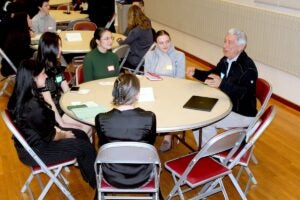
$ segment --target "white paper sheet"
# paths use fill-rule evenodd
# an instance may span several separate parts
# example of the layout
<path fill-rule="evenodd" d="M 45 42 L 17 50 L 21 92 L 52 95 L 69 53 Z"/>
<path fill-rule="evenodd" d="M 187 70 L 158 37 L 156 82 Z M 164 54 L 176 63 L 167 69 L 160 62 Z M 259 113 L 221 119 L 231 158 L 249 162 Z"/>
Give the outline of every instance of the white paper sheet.
<path fill-rule="evenodd" d="M 76 33 L 66 33 L 65 36 L 67 41 L 73 42 L 78 41 L 82 41 L 82 39 L 81 34 L 77 32 L 78 33 L 74 32 Z"/>
<path fill-rule="evenodd" d="M 146 88 L 141 88 L 140 91 L 139 100 L 137 101 L 142 102 L 150 102 L 155 101 L 153 89 L 152 87 L 144 87 Z"/>

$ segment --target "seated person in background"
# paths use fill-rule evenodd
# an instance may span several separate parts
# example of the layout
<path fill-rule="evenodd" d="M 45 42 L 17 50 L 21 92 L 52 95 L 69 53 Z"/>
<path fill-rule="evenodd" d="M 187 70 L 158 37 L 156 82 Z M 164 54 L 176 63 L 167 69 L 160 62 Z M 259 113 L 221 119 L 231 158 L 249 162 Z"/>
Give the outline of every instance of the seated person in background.
<path fill-rule="evenodd" d="M 152 51 L 150 51 L 146 54 L 145 59 L 144 72 L 151 72 L 159 75 L 168 76 L 176 78 L 185 78 L 185 57 L 184 53 L 176 50 L 171 42 L 170 34 L 164 30 L 160 30 L 156 33 L 155 40 L 157 44 L 156 48 Z M 160 147 L 160 151 L 166 151 L 171 148 L 171 144 L 172 135 L 166 135 L 162 144 Z"/>
<path fill-rule="evenodd" d="M 120 39 L 116 40 L 121 44 L 128 44 L 130 47 L 130 52 L 124 66 L 133 69 L 135 69 L 152 44 L 153 42 L 153 36 L 151 24 L 150 20 L 145 15 L 139 7 L 135 5 L 134 5 L 129 8 L 128 13 L 128 29 L 130 30 L 128 36 L 125 40 Z"/>
<path fill-rule="evenodd" d="M 135 5 L 140 7 L 142 11 L 143 13 L 145 9 L 144 5 L 145 5 L 143 0 L 133 0 L 132 3 L 132 5 Z M 128 36 L 130 29 L 127 27 L 124 33 L 123 34 L 123 35 Z M 154 40 L 156 32 L 152 27 L 153 40 L 154 39 L 153 41 L 155 42 L 155 38 Z M 151 25 L 151 21 L 149 17 L 148 19 L 150 22 Z"/>
<path fill-rule="evenodd" d="M 47 76 L 42 65 L 38 65 L 34 60 L 24 60 L 21 64 L 17 73 L 15 86 L 11 97 L 8 103 L 8 109 L 17 127 L 23 135 L 24 138 L 31 147 L 46 164 L 56 163 L 60 161 L 76 158 L 82 175 L 92 188 L 96 188 L 96 179 L 94 169 L 94 162 L 96 158 L 96 152 L 89 139 L 83 131 L 76 129 L 62 129 L 56 126 L 55 114 L 51 109 L 51 105 L 44 101 L 43 97 L 39 94 L 38 89 L 44 87 Z M 19 142 L 15 139 L 15 146 L 20 160 L 25 164 L 31 166 L 36 165 L 36 163 L 28 153 L 24 149 Z"/>
<path fill-rule="evenodd" d="M 55 19 L 51 16 L 50 17 L 49 11 L 50 9 L 49 0 L 37 0 L 37 5 L 39 9 L 39 11 L 32 19 L 32 29 L 34 33 L 54 32 L 56 32 L 56 23 Z"/>
<path fill-rule="evenodd" d="M 140 83 L 137 77 L 132 74 L 121 74 L 115 81 L 112 93 L 113 99 L 113 104 L 117 107 L 106 113 L 100 113 L 95 118 L 95 123 L 96 129 L 99 139 L 99 146 L 112 142 L 129 141 L 142 142 L 150 144 L 154 144 L 156 137 L 156 115 L 150 111 L 146 111 L 140 108 L 135 108 L 134 104 L 137 102 L 140 89 Z M 113 186 L 121 188 L 129 188 L 127 187 L 135 188 L 144 185 L 151 177 L 151 166 L 147 165 L 136 165 L 114 164 L 108 164 L 103 167 L 103 174 L 106 180 Z"/>
<path fill-rule="evenodd" d="M 83 68 L 84 80 L 85 82 L 98 79 L 111 77 L 118 76 L 119 72 L 119 60 L 117 55 L 111 51 L 112 46 L 114 38 L 113 38 L 112 34 L 109 30 L 104 28 L 99 27 L 94 31 L 94 36 L 91 41 L 90 44 L 91 51 L 86 55 L 84 59 Z"/>
<path fill-rule="evenodd" d="M 246 54 L 245 50 L 247 43 L 247 38 L 245 32 L 235 28 L 231 28 L 227 33 L 224 40 L 223 50 L 224 56 L 219 62 L 216 67 L 208 71 L 203 71 L 193 68 L 187 68 L 187 77 L 194 77 L 202 81 L 209 86 L 219 89 L 228 95 L 232 103 L 232 112 L 227 116 L 221 120 L 209 126 L 202 128 L 202 146 L 212 137 L 217 134 L 217 128 L 247 127 L 254 119 L 257 113 L 256 106 L 256 82 L 258 75 L 257 69 L 252 59 Z M 194 136 L 196 140 L 197 144 L 199 144 L 198 137 L 199 131 L 194 131 Z"/>
<path fill-rule="evenodd" d="M 30 32 L 30 18 L 26 12 L 12 12 L 9 17 L 5 23 L 5 29 L 1 30 L 3 33 L 3 38 L 0 38 L 1 42 L 1 47 L 8 57 L 12 62 L 17 69 L 22 60 L 31 58 L 34 52 L 34 51 L 30 46 L 31 41 Z M 15 72 L 5 59 L 2 59 L 1 63 L 2 65 L 1 70 L 1 74 L 5 77 L 10 75 L 15 74 Z"/>
<path fill-rule="evenodd" d="M 80 129 L 87 133 L 90 138 L 92 135 L 92 128 L 89 126 L 73 119 L 64 113 L 59 104 L 60 98 L 63 92 L 67 92 L 70 89 L 66 80 L 63 73 L 64 68 L 60 66 L 59 60 L 61 56 L 61 40 L 59 36 L 55 33 L 49 32 L 45 32 L 41 37 L 39 41 L 38 49 L 37 58 L 38 63 L 44 67 L 48 76 L 45 87 L 39 89 L 39 92 L 41 92 L 46 102 L 51 105 L 51 107 L 55 112 L 55 116 L 56 120 L 60 127 Z"/>
<path fill-rule="evenodd" d="M 135 5 L 141 8 L 142 12 L 144 12 L 144 1 L 142 0 L 133 0 L 132 2 L 132 6 Z M 123 34 L 123 35 L 128 36 L 130 29 L 127 27 L 124 33 Z"/>

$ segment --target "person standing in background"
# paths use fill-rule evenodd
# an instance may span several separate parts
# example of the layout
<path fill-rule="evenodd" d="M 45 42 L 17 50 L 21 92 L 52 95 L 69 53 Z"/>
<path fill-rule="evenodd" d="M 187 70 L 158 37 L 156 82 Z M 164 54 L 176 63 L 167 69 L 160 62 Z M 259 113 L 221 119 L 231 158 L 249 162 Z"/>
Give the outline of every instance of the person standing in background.
<path fill-rule="evenodd" d="M 142 0 L 132 0 L 132 5 L 136 5 L 140 7 L 143 13 L 144 11 L 144 1 Z"/>
<path fill-rule="evenodd" d="M 90 20 L 95 23 L 98 27 L 105 27 L 106 24 L 111 20 L 115 13 L 115 0 L 87 0 L 88 4 L 88 12 Z M 114 23 L 109 28 L 111 32 L 116 32 L 115 30 Z"/>
<path fill-rule="evenodd" d="M 193 68 L 187 68 L 187 76 L 196 78 L 202 81 L 210 87 L 218 88 L 226 94 L 228 95 L 232 103 L 232 109 L 231 113 L 221 120 L 202 129 L 202 138 L 201 147 L 212 137 L 217 134 L 217 129 L 223 128 L 247 127 L 254 120 L 257 113 L 256 106 L 256 82 L 258 75 L 257 69 L 254 62 L 244 51 L 247 45 L 247 38 L 246 33 L 236 28 L 233 28 L 228 30 L 224 40 L 223 49 L 224 57 L 219 62 L 216 67 L 208 71 L 203 71 Z M 194 137 L 198 145 L 199 143 L 198 139 L 199 137 L 199 131 L 194 131 Z"/>
<path fill-rule="evenodd" d="M 16 12 L 10 9 L 8 18 L 5 24 L 5 29 L 1 30 L 3 34 L 1 41 L 1 47 L 8 57 L 12 62 L 17 69 L 23 59 L 28 59 L 32 57 L 35 50 L 31 48 L 30 44 L 31 42 L 30 27 L 31 21 L 28 14 L 25 12 Z M 10 75 L 15 74 L 15 72 L 5 59 L 2 59 L 1 63 L 2 65 L 1 70 L 1 74 L 5 77 Z"/>

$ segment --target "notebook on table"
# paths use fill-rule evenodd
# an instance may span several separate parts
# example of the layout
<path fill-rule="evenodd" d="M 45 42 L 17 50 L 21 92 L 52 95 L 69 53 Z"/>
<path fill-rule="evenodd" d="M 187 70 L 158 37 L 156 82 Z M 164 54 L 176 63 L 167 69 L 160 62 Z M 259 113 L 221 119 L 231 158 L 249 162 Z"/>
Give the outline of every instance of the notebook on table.
<path fill-rule="evenodd" d="M 217 98 L 205 97 L 201 96 L 197 96 L 193 95 L 184 105 L 183 108 L 192 109 L 200 110 L 205 111 L 211 111 L 217 102 L 218 100 Z"/>

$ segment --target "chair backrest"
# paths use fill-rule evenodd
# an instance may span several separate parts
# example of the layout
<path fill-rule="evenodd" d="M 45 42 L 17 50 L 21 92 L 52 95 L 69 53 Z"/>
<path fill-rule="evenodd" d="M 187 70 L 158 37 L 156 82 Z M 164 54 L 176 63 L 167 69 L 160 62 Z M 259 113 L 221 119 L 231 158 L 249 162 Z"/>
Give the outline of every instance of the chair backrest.
<path fill-rule="evenodd" d="M 136 142 L 111 142 L 113 143 L 108 143 L 102 146 L 99 151 L 96 159 L 96 163 L 112 163 L 133 164 L 159 164 L 160 166 L 160 161 L 156 148 L 152 145 L 146 143 Z"/>
<path fill-rule="evenodd" d="M 141 71 L 139 71 L 141 67 L 142 66 L 143 66 L 145 59 L 145 55 L 146 57 L 147 53 L 153 50 L 154 50 L 155 46 L 156 48 L 156 43 L 154 42 L 150 47 L 142 58 L 141 60 L 134 71 L 134 74 L 136 74 Z"/>
<path fill-rule="evenodd" d="M 73 30 L 74 24 L 76 24 L 78 22 L 89 22 L 91 21 L 87 18 L 88 19 L 83 19 L 73 20 L 69 22 L 66 28 L 66 30 Z"/>
<path fill-rule="evenodd" d="M 204 157 L 210 156 L 231 149 L 229 153 L 226 158 L 221 162 L 225 165 L 227 164 L 227 163 L 234 154 L 237 151 L 245 137 L 245 129 L 241 128 L 236 128 L 225 131 L 221 134 L 218 134 L 209 140 L 197 154 L 189 164 L 185 171 L 184 172 L 181 178 L 185 179 L 198 161 L 200 159 Z"/>
<path fill-rule="evenodd" d="M 82 64 L 80 65 L 76 68 L 75 74 L 76 84 L 77 85 L 78 85 L 84 82 L 83 68 L 83 64 Z"/>
<path fill-rule="evenodd" d="M 68 8 L 69 5 L 69 9 L 73 11 L 74 10 L 74 6 L 69 4 L 70 5 L 66 4 L 62 4 L 57 6 L 57 10 L 67 10 Z"/>
<path fill-rule="evenodd" d="M 95 31 L 97 29 L 97 25 L 94 23 L 90 21 L 80 21 L 76 22 L 73 26 L 73 30 L 86 30 Z"/>
<path fill-rule="evenodd" d="M 265 109 L 266 108 L 270 98 L 271 98 L 272 92 L 272 87 L 269 82 L 264 79 L 260 78 L 258 78 L 256 84 L 256 96 L 259 101 L 261 105 L 260 110 L 259 109 L 260 114 L 259 115 L 263 113 Z"/>
<path fill-rule="evenodd" d="M 118 57 L 121 62 L 119 65 L 119 69 L 120 71 L 123 66 L 129 54 L 130 50 L 130 46 L 126 44 L 122 45 L 121 45 L 118 47 L 113 49 L 112 52 L 116 54 L 117 54 Z"/>
<path fill-rule="evenodd" d="M 229 165 L 231 168 L 236 165 L 236 164 L 241 158 L 256 142 L 264 132 L 265 130 L 270 124 L 273 120 L 276 114 L 277 110 L 275 106 L 273 105 L 271 106 L 269 106 L 256 122 L 255 124 L 251 130 L 247 130 L 247 136 L 249 136 L 249 137 L 246 144 L 240 152 L 236 155 L 234 159 Z"/>
<path fill-rule="evenodd" d="M 133 197 L 116 196 L 115 194 L 108 199 L 158 199 L 159 184 L 160 180 L 161 164 L 156 148 L 152 145 L 146 143 L 136 142 L 114 142 L 112 143 L 108 143 L 104 145 L 99 149 L 97 157 L 94 165 L 97 179 L 97 183 L 98 195 L 102 197 L 101 192 L 118 193 L 118 192 L 133 193 L 153 193 L 152 197 L 146 198 L 145 196 L 139 198 L 135 196 Z M 152 171 L 153 177 L 151 181 L 145 185 L 137 188 L 118 188 L 111 186 L 107 186 L 106 182 L 102 173 L 102 164 L 108 164 L 108 163 L 112 164 L 113 163 L 134 165 L 135 164 L 148 164 L 152 166 Z M 153 197 L 156 196 L 156 198 Z"/>
<path fill-rule="evenodd" d="M 45 164 L 40 158 L 33 150 L 29 145 L 22 135 L 16 127 L 8 111 L 6 110 L 5 110 L 1 112 L 1 115 L 7 127 L 13 135 L 19 142 L 29 154 L 36 162 L 39 165 L 43 172 L 47 174 L 52 180 L 62 191 L 69 199 L 74 199 L 69 192 L 65 188 L 64 190 L 65 187 L 56 177 L 48 168 Z"/>
<path fill-rule="evenodd" d="M 244 139 L 246 134 L 245 129 L 241 128 L 235 128 L 226 131 L 221 134 L 218 134 L 209 140 L 202 148 L 198 154 L 200 159 L 200 157 L 203 157 L 213 155 L 231 149 L 233 149 L 233 151 L 236 151 Z"/>
<path fill-rule="evenodd" d="M 3 59 L 7 60 L 6 61 L 9 65 L 15 72 L 16 73 L 17 72 L 17 68 L 16 67 L 13 63 L 8 57 L 2 49 L 0 47 L 0 55 Z"/>
<path fill-rule="evenodd" d="M 115 21 L 116 15 L 116 13 L 113 13 L 115 14 L 111 17 L 110 22 L 109 20 L 105 26 L 106 29 L 109 29 L 114 21 Z"/>
<path fill-rule="evenodd" d="M 269 82 L 262 78 L 258 78 L 256 82 L 256 97 L 259 101 L 260 105 L 260 108 L 259 108 L 255 118 L 250 124 L 247 129 L 248 129 L 247 133 L 248 132 L 251 130 L 265 110 L 270 99 L 272 94 L 272 87 Z M 247 137 L 248 139 L 248 136 Z"/>

